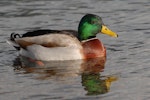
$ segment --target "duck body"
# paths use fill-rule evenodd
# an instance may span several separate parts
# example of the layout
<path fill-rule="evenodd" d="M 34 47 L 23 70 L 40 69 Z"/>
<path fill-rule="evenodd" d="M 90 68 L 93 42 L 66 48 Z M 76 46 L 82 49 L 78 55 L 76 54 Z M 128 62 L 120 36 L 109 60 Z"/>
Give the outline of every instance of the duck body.
<path fill-rule="evenodd" d="M 116 37 L 117 37 L 116 33 L 113 32 L 106 27 L 102 27 L 104 26 L 100 17 L 92 14 L 87 14 L 80 20 L 78 31 L 70 30 L 38 30 L 26 33 L 21 36 L 22 35 L 12 33 L 9 40 L 8 39 L 8 43 L 12 45 L 18 50 L 20 55 L 23 56 L 28 57 L 35 60 L 48 61 L 59 61 L 68 60 L 87 59 L 99 57 L 106 57 L 106 50 L 104 46 L 100 40 L 96 38 L 96 34 L 100 31 L 100 32 L 105 33 L 111 36 Z"/>
<path fill-rule="evenodd" d="M 21 38 L 10 39 L 9 42 L 11 44 L 17 48 L 19 48 L 19 54 L 22 56 L 28 57 L 32 59 L 46 61 L 52 61 L 61 60 L 59 61 L 66 60 L 70 60 L 85 59 L 98 57 L 102 57 L 106 55 L 106 50 L 101 42 L 96 38 L 80 42 L 76 37 L 74 31 L 74 34 L 71 34 L 70 31 L 61 31 L 53 33 L 47 33 L 43 34 L 40 32 L 45 32 L 40 30 L 38 31 L 32 32 L 32 36 L 27 36 L 28 33 L 24 34 Z M 41 34 L 36 34 L 34 37 L 34 34 L 36 32 Z M 51 32 L 53 32 L 52 30 Z"/>

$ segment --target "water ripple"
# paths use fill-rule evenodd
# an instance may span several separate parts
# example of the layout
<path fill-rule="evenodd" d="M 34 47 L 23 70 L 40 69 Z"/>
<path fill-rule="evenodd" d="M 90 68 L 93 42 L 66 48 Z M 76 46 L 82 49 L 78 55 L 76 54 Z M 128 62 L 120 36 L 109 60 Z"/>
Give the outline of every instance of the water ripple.
<path fill-rule="evenodd" d="M 134 1 L 126 0 L 63 0 L 20 0 L 22 1 L 14 0 L 1 0 L 0 3 L 0 46 L 0 83 L 1 81 L 0 90 L 0 97 L 7 100 L 11 98 L 13 100 L 19 99 L 40 100 L 52 99 L 57 100 L 61 99 L 82 100 L 95 100 L 99 99 L 108 100 L 137 100 L 137 98 L 144 100 L 149 99 L 149 80 L 150 76 L 149 67 L 150 63 L 149 54 L 150 49 L 149 46 L 150 42 L 149 40 L 150 36 L 149 35 L 150 31 L 149 27 L 150 7 L 149 8 L 150 0 L 138 0 Z M 60 69 L 56 66 L 50 69 L 48 68 L 43 69 L 41 68 L 29 68 L 19 67 L 17 62 L 13 61 L 17 55 L 16 51 L 5 42 L 9 37 L 11 32 L 16 32 L 22 34 L 27 31 L 37 29 L 45 29 L 43 28 L 52 29 L 77 29 L 80 18 L 87 13 L 93 13 L 101 16 L 105 24 L 109 26 L 113 30 L 119 34 L 119 38 L 116 39 L 101 35 L 102 36 L 98 36 L 105 45 L 107 49 L 107 59 L 106 66 L 103 72 L 95 75 L 85 75 L 77 73 L 72 74 L 65 74 L 65 72 L 74 71 L 70 73 L 73 73 L 78 65 L 75 64 L 73 69 L 64 70 Z M 87 82 L 96 82 L 93 84 L 104 83 L 110 76 L 115 75 L 120 76 L 118 80 L 114 82 L 111 86 L 110 91 L 103 95 L 91 96 L 86 94 L 90 94 L 89 89 L 89 84 L 84 84 Z M 14 65 L 18 67 L 13 67 L 13 63 L 15 63 Z M 91 71 L 93 69 L 90 66 Z M 91 78 L 92 80 L 87 80 Z M 105 77 L 101 77 L 104 75 Z M 96 81 L 92 81 L 93 79 Z"/>

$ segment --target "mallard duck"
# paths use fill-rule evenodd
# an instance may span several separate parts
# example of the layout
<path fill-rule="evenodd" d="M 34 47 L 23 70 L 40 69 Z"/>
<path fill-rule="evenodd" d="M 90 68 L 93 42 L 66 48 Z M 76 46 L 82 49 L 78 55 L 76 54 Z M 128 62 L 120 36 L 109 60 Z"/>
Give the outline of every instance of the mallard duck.
<path fill-rule="evenodd" d="M 12 33 L 9 40 L 7 41 L 11 44 L 18 50 L 19 50 L 20 55 L 23 56 L 28 57 L 35 60 L 47 61 L 60 60 L 71 60 L 84 59 L 100 57 L 105 57 L 106 55 L 106 50 L 103 44 L 102 43 L 96 36 L 98 33 L 106 34 L 113 37 L 118 37 L 118 35 L 105 26 L 101 18 L 101 17 L 98 16 L 93 14 L 87 14 L 81 18 L 78 28 L 78 31 L 70 30 L 48 30 L 42 29 L 44 30 L 38 30 L 30 32 L 28 32 L 22 35 L 14 33 Z"/>

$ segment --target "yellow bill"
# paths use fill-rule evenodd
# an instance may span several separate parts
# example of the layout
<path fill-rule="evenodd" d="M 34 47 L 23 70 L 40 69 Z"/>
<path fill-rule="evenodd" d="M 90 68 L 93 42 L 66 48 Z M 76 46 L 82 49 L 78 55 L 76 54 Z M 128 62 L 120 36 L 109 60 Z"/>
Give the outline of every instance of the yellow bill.
<path fill-rule="evenodd" d="M 105 81 L 105 85 L 106 84 L 108 90 L 109 90 L 112 82 L 118 80 L 118 78 L 114 76 L 112 76 L 108 77 Z"/>
<path fill-rule="evenodd" d="M 109 28 L 104 25 L 102 25 L 101 33 L 104 34 L 106 34 L 112 37 L 118 37 L 118 34 L 117 34 L 109 29 Z"/>

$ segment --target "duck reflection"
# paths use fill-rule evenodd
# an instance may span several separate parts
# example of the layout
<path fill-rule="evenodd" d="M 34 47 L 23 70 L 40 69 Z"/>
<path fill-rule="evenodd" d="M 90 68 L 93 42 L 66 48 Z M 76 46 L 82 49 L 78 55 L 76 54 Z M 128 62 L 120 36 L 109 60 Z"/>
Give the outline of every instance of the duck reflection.
<path fill-rule="evenodd" d="M 82 84 L 85 88 L 86 91 L 87 89 L 87 95 L 95 95 L 107 93 L 110 89 L 111 83 L 112 82 L 117 80 L 117 78 L 112 76 L 106 77 L 101 77 L 99 73 L 91 74 L 93 73 L 88 74 L 90 73 L 87 74 L 83 73 L 82 76 Z"/>
<path fill-rule="evenodd" d="M 24 74 L 33 73 L 40 75 L 36 78 L 43 80 L 48 79 L 52 77 L 61 78 L 73 77 L 81 75 L 81 80 L 82 85 L 87 92 L 87 95 L 95 95 L 107 93 L 110 89 L 111 83 L 112 82 L 117 80 L 117 78 L 113 76 L 101 76 L 100 73 L 103 72 L 106 59 L 104 58 L 97 58 L 84 60 L 80 60 L 62 61 L 49 61 L 51 62 L 36 61 L 25 57 L 19 56 L 21 57 L 17 57 L 14 61 L 14 69 L 18 71 L 23 71 Z"/>

